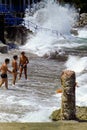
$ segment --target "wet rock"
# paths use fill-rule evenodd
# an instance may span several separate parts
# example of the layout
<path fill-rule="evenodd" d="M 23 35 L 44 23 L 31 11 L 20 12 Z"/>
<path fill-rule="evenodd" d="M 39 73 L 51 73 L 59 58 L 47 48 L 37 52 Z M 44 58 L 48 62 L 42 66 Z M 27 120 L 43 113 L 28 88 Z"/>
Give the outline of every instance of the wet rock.
<path fill-rule="evenodd" d="M 50 117 L 48 117 L 54 121 L 62 120 L 61 119 L 61 109 L 53 111 Z"/>
<path fill-rule="evenodd" d="M 6 43 L 6 45 L 7 45 L 9 50 L 12 49 L 18 49 L 18 45 L 14 43 Z"/>
<path fill-rule="evenodd" d="M 78 31 L 75 29 L 71 29 L 70 33 L 76 36 L 78 35 Z"/>
<path fill-rule="evenodd" d="M 68 56 L 64 54 L 66 53 L 60 52 L 54 51 L 56 52 L 52 52 L 49 54 L 45 54 L 43 57 L 45 58 L 57 60 L 61 62 L 64 61 L 66 61 L 68 57 L 66 57 Z"/>
<path fill-rule="evenodd" d="M 7 53 L 8 51 L 8 46 L 4 44 L 1 42 L 0 43 L 0 52 L 3 53 Z"/>
<path fill-rule="evenodd" d="M 81 107 L 77 106 L 76 109 L 76 116 L 78 121 L 87 121 L 87 107 Z M 51 120 L 56 121 L 61 120 L 61 109 L 57 110 L 53 111 L 53 112 L 50 117 L 50 119 L 53 119 Z"/>
<path fill-rule="evenodd" d="M 23 26 L 15 26 L 17 27 L 13 26 L 11 27 L 6 27 L 5 29 L 4 36 L 5 34 L 5 39 L 6 43 L 14 43 L 20 45 L 24 45 L 27 39 L 27 35 L 29 39 L 29 36 L 33 33 L 25 27 Z"/>
<path fill-rule="evenodd" d="M 79 15 L 79 18 L 77 22 L 76 22 L 74 27 L 85 27 L 87 24 L 87 13 L 83 13 Z"/>

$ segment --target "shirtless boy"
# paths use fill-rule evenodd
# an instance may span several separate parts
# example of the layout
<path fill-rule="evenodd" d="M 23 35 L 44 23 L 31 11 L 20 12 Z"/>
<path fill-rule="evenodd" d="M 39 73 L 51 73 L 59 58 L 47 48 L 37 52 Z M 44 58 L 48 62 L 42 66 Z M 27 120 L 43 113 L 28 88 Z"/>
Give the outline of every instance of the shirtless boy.
<path fill-rule="evenodd" d="M 2 84 L 6 83 L 5 84 L 6 89 L 8 89 L 8 81 L 7 72 L 12 73 L 8 68 L 8 66 L 7 66 L 10 62 L 11 61 L 7 58 L 6 57 L 5 61 L 0 68 L 1 73 L 1 77 L 0 86 L 1 88 Z"/>
<path fill-rule="evenodd" d="M 24 71 L 25 79 L 27 79 L 27 65 L 29 62 L 28 58 L 29 57 L 25 56 L 25 52 L 24 51 L 22 52 L 21 53 L 19 64 L 19 74 L 20 72 L 19 76 L 19 80 L 21 78 L 22 74 L 23 70 Z"/>
<path fill-rule="evenodd" d="M 18 69 L 18 63 L 17 65 L 18 56 L 16 55 L 13 56 L 12 64 L 13 70 L 12 69 L 13 75 L 13 85 L 15 85 L 16 80 L 18 72 L 17 73 Z"/>

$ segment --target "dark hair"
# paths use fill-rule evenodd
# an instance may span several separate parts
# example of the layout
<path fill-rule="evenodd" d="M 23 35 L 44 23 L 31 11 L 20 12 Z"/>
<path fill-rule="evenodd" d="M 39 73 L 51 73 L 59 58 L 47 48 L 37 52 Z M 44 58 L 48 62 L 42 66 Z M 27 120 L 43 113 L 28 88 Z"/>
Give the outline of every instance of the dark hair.
<path fill-rule="evenodd" d="M 10 59 L 6 58 L 5 61 L 5 63 L 9 63 L 10 61 Z"/>
<path fill-rule="evenodd" d="M 15 59 L 18 59 L 18 57 L 19 56 L 15 55 L 14 54 L 13 59 L 17 60 Z"/>
<path fill-rule="evenodd" d="M 21 54 L 25 54 L 24 50 L 23 52 L 22 50 Z"/>

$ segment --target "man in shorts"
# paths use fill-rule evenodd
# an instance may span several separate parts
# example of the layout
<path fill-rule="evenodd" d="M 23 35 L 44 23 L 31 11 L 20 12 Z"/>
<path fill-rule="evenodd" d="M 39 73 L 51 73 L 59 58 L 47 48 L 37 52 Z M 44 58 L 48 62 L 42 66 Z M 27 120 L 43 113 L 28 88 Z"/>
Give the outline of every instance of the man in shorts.
<path fill-rule="evenodd" d="M 10 62 L 11 61 L 7 58 L 6 57 L 5 61 L 0 68 L 1 73 L 1 77 L 0 86 L 1 88 L 2 84 L 6 83 L 5 84 L 6 89 L 8 89 L 8 81 L 7 72 L 12 73 L 8 68 L 8 66 L 7 66 Z"/>
<path fill-rule="evenodd" d="M 18 72 L 18 62 L 17 64 L 18 56 L 16 55 L 13 56 L 12 65 L 12 69 L 13 67 L 12 71 L 13 77 L 13 82 L 12 80 L 14 86 L 15 84 Z"/>
<path fill-rule="evenodd" d="M 24 51 L 22 52 L 21 53 L 21 54 L 19 62 L 19 71 L 20 75 L 19 73 L 19 80 L 21 78 L 22 74 L 23 70 L 24 71 L 25 79 L 27 79 L 27 65 L 29 62 L 28 57 L 26 56 Z"/>

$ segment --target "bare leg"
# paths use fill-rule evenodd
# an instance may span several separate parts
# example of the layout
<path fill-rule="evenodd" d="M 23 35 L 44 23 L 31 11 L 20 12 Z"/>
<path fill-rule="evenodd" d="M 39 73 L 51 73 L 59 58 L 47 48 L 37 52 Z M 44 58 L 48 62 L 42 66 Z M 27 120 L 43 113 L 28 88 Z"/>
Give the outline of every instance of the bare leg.
<path fill-rule="evenodd" d="M 19 79 L 21 79 L 23 68 L 21 66 L 20 68 L 19 72 L 20 70 Z"/>
<path fill-rule="evenodd" d="M 17 73 L 13 73 L 13 84 L 15 85 L 16 80 L 17 76 Z"/>
<path fill-rule="evenodd" d="M 5 86 L 7 90 L 8 88 L 8 78 L 6 78 L 5 81 Z"/>
<path fill-rule="evenodd" d="M 25 79 L 27 79 L 27 67 L 23 69 L 25 70 L 24 71 Z"/>
<path fill-rule="evenodd" d="M 1 79 L 0 84 L 0 88 L 2 85 L 3 83 L 4 85 L 5 79 Z"/>

